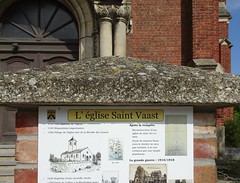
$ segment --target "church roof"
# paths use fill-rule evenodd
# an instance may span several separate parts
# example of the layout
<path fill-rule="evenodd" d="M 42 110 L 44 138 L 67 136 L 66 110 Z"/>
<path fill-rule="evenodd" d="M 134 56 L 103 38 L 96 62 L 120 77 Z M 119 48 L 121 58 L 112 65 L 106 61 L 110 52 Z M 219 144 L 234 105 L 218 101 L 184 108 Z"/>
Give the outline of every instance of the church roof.
<path fill-rule="evenodd" d="M 77 141 L 73 136 L 69 141 L 69 142 L 72 141 Z"/>
<path fill-rule="evenodd" d="M 74 151 L 66 151 L 61 154 L 61 155 L 72 154 L 80 153 L 84 150 L 88 148 L 89 147 L 85 147 L 85 148 L 73 150 Z"/>
<path fill-rule="evenodd" d="M 36 69 L 26 69 L 18 71 L 14 73 L 4 73 L 0 74 L 0 105 L 7 105 L 11 106 L 18 105 L 91 105 L 112 105 L 117 104 L 123 105 L 127 104 L 166 105 L 203 105 L 226 106 L 234 104 L 240 104 L 240 77 L 225 73 L 211 72 L 193 68 L 168 64 L 156 61 L 151 61 L 143 59 L 119 57 L 105 57 L 101 58 L 96 58 L 88 59 L 76 62 L 48 66 Z"/>

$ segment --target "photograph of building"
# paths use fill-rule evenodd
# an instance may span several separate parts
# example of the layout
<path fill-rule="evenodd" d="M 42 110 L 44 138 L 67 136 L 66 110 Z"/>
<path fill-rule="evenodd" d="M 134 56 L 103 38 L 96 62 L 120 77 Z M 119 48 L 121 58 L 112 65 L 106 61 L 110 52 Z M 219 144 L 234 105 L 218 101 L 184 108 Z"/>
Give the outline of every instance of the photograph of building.
<path fill-rule="evenodd" d="M 168 180 L 168 183 L 192 183 L 192 180 L 186 179 L 179 179 L 175 180 Z"/>
<path fill-rule="evenodd" d="M 102 183 L 119 183 L 119 177 L 118 173 L 120 172 L 112 171 L 104 171 L 102 175 Z"/>
<path fill-rule="evenodd" d="M 143 164 L 141 165 L 130 165 L 130 177 L 129 183 L 167 183 L 166 165 L 151 165 Z M 133 176 L 131 176 L 132 173 Z"/>

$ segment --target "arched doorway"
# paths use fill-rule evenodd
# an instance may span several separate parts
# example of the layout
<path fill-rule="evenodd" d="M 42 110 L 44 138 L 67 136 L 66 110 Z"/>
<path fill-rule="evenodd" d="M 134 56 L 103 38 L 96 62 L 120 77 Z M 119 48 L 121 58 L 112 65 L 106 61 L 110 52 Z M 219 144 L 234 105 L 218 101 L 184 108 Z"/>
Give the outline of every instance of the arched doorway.
<path fill-rule="evenodd" d="M 15 3 L 7 9 L 1 18 L 0 23 L 0 72 L 9 71 L 14 71 L 25 68 L 40 67 L 46 65 L 79 60 L 79 27 L 76 20 L 71 11 L 70 11 L 62 4 L 56 0 L 22 0 Z M 0 144 L 3 143 L 15 142 L 15 110 L 11 108 L 0 108 Z"/>

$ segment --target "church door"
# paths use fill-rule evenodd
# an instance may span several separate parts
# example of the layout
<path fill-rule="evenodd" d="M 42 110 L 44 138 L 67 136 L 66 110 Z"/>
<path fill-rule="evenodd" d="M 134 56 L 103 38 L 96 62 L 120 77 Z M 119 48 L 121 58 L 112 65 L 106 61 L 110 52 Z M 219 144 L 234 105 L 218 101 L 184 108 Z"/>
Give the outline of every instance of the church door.
<path fill-rule="evenodd" d="M 12 72 L 21 69 L 39 67 L 51 64 L 68 62 L 78 60 L 79 56 L 79 44 L 78 27 L 75 19 L 72 13 L 64 6 L 56 0 L 21 0 L 11 6 L 0 19 L 0 71 L 4 72 L 8 71 Z M 15 129 L 15 118 L 16 110 L 12 108 L 0 108 L 0 144 L 5 143 L 15 143 L 16 138 Z"/>

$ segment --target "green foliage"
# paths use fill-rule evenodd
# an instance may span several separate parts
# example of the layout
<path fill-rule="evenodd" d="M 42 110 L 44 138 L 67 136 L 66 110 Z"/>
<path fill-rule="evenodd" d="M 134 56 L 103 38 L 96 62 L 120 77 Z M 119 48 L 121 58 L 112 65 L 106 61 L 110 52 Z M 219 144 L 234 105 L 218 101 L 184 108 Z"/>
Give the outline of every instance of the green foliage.
<path fill-rule="evenodd" d="M 240 106 L 239 106 L 234 109 L 234 118 L 233 120 L 229 120 L 225 121 L 224 126 L 225 124 L 225 137 L 226 147 L 240 147 Z"/>
<path fill-rule="evenodd" d="M 226 147 L 240 147 L 240 121 L 233 120 L 229 120 L 224 123 L 225 125 L 225 137 Z"/>
<path fill-rule="evenodd" d="M 238 106 L 234 108 L 234 119 L 240 121 L 240 106 Z"/>

